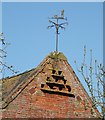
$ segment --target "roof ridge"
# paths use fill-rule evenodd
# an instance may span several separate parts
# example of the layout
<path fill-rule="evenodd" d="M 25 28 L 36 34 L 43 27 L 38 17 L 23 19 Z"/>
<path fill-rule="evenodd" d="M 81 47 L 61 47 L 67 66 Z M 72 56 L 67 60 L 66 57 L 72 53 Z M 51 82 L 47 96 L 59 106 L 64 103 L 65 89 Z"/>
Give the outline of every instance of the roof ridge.
<path fill-rule="evenodd" d="M 55 52 L 51 52 L 48 56 L 51 58 L 56 59 L 68 60 L 67 59 L 63 53 L 62 52 L 58 52 L 54 51 Z"/>

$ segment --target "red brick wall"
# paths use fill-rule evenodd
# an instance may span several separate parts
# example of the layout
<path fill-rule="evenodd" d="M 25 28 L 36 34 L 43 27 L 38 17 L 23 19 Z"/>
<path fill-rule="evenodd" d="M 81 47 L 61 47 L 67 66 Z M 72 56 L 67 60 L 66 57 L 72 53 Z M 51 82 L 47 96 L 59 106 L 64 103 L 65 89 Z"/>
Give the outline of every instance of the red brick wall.
<path fill-rule="evenodd" d="M 58 63 L 59 69 L 63 71 L 63 74 L 67 80 L 71 87 L 72 91 L 75 96 L 75 98 L 61 95 L 45 93 L 40 90 L 41 86 L 41 83 L 44 83 L 46 79 L 47 76 L 51 76 L 49 75 L 51 74 L 49 68 L 53 67 L 52 66 L 51 64 L 46 64 L 46 65 L 42 72 L 38 74 L 38 76 L 30 83 L 28 85 L 4 110 L 3 108 L 2 116 L 3 114 L 3 118 L 82 118 L 88 118 L 93 116 L 91 113 L 91 105 L 90 101 L 87 97 L 87 95 L 84 91 L 80 84 L 78 83 L 77 79 L 73 77 L 72 72 L 72 70 L 70 73 L 70 69 L 72 69 L 66 66 L 68 66 L 67 63 L 63 62 L 64 61 L 59 61 Z M 97 115 L 97 112 L 96 113 Z"/>

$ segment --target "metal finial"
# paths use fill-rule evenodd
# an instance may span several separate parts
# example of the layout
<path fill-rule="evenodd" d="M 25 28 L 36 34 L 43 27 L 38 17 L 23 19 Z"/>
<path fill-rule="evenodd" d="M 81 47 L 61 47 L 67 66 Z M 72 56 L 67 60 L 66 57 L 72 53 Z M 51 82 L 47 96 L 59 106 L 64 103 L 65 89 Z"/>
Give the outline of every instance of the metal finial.
<path fill-rule="evenodd" d="M 53 17 L 49 18 L 49 23 L 50 21 L 51 25 L 47 27 L 50 28 L 55 27 L 56 29 L 56 52 L 58 52 L 58 38 L 59 32 L 59 28 L 64 29 L 66 28 L 63 26 L 68 24 L 68 22 L 60 23 L 59 24 L 59 20 L 66 20 L 67 22 L 67 18 L 64 17 L 64 10 L 61 11 L 61 16 L 55 15 Z M 53 21 L 50 19 L 53 19 L 57 21 Z"/>

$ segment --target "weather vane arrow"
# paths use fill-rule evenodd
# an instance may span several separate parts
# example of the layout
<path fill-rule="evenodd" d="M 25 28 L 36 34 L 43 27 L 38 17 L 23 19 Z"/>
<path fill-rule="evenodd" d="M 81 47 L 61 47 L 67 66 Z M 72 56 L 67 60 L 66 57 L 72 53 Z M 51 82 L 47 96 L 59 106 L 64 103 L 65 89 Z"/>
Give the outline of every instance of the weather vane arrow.
<path fill-rule="evenodd" d="M 55 27 L 56 29 L 56 52 L 58 52 L 58 38 L 59 32 L 59 28 L 64 29 L 65 29 L 65 25 L 68 25 L 68 22 L 60 23 L 59 24 L 59 20 L 63 20 L 67 21 L 67 18 L 64 17 L 64 10 L 61 11 L 61 16 L 55 15 L 53 17 L 49 18 L 49 23 L 50 21 L 51 25 L 47 27 L 50 28 Z M 57 21 L 52 21 L 52 19 L 56 20 Z"/>

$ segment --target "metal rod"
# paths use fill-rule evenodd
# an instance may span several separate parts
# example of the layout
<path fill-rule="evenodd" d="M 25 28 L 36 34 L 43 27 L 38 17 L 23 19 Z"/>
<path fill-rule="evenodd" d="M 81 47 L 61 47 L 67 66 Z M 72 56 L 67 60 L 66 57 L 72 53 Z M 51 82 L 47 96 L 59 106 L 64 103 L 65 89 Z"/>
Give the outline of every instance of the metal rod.
<path fill-rule="evenodd" d="M 55 27 L 56 29 L 56 43 L 55 41 L 56 45 L 56 49 L 55 47 L 57 53 L 58 51 L 58 38 L 59 32 L 59 28 L 64 29 L 66 28 L 63 26 L 69 24 L 67 22 L 61 23 L 59 25 L 58 21 L 59 22 L 58 20 L 66 20 L 67 21 L 66 17 L 65 19 L 64 16 L 64 10 L 61 11 L 61 16 L 55 15 L 54 16 L 54 17 L 48 19 L 55 19 L 57 21 L 55 22 L 51 20 L 48 21 L 53 25 L 48 26 L 48 28 L 50 28 Z"/>
<path fill-rule="evenodd" d="M 58 52 L 58 20 L 57 18 L 56 30 L 56 52 Z"/>

